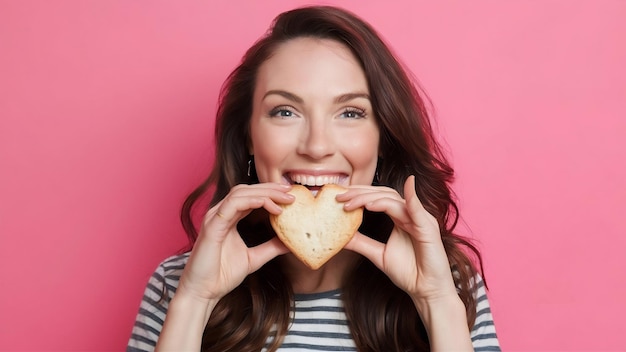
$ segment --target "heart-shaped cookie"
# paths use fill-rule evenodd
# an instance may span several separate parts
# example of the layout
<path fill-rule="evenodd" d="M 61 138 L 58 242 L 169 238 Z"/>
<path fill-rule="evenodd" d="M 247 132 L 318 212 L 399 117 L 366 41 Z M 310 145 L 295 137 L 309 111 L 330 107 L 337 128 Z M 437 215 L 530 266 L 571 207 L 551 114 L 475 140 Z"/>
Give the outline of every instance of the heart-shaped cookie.
<path fill-rule="evenodd" d="M 347 189 L 333 184 L 323 185 L 314 198 L 310 190 L 300 185 L 294 185 L 290 193 L 297 197 L 293 203 L 286 205 L 282 205 L 283 211 L 279 216 L 271 215 L 270 219 L 272 226 L 280 239 L 301 261 L 314 270 L 318 269 L 344 247 L 351 239 L 358 229 L 362 221 L 363 209 L 361 208 L 348 212 L 343 209 L 343 204 L 335 200 L 337 194 L 344 193 Z"/>

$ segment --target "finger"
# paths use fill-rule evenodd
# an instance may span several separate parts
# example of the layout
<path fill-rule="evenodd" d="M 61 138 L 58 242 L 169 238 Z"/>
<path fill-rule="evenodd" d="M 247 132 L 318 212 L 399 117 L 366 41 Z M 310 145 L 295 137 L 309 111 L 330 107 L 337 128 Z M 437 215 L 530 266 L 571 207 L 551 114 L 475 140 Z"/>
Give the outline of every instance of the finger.
<path fill-rule="evenodd" d="M 231 189 L 230 193 L 241 190 L 250 189 L 272 189 L 276 190 L 289 191 L 293 186 L 290 184 L 285 184 L 273 183 L 269 182 L 267 183 L 245 184 L 240 184 L 236 185 Z"/>
<path fill-rule="evenodd" d="M 217 229 L 227 229 L 238 222 L 242 218 L 246 216 L 252 209 L 256 209 L 262 207 L 265 201 L 263 197 L 228 197 L 223 200 L 219 206 L 216 206 L 207 213 L 204 219 L 204 225 L 208 227 L 212 224 L 216 224 L 220 225 Z"/>
<path fill-rule="evenodd" d="M 275 237 L 270 240 L 264 243 L 254 247 L 248 249 L 248 253 L 250 269 L 249 268 L 250 272 L 254 272 L 260 268 L 269 261 L 279 255 L 285 254 L 289 252 L 286 246 L 276 237 Z"/>
<path fill-rule="evenodd" d="M 406 202 L 402 199 L 398 200 L 389 198 L 380 198 L 367 203 L 363 206 L 368 210 L 374 212 L 382 212 L 388 215 L 393 221 L 397 225 L 403 228 L 412 221 L 410 216 L 406 207 Z"/>
<path fill-rule="evenodd" d="M 263 208 L 271 214 L 280 214 L 283 209 L 267 197 L 231 197 L 220 206 L 216 211 L 214 217 L 208 217 L 205 223 L 208 227 L 211 223 L 217 225 L 216 230 L 226 230 L 231 228 L 237 224 L 240 220 L 248 215 L 253 210 Z"/>
<path fill-rule="evenodd" d="M 285 185 L 270 183 L 265 184 L 243 185 L 236 185 L 223 200 L 233 197 L 266 197 L 271 199 L 278 203 L 291 203 L 295 198 L 292 194 L 286 193 L 293 187 L 290 185 Z"/>
<path fill-rule="evenodd" d="M 263 207 L 269 212 L 273 214 L 279 214 L 283 209 L 277 204 L 287 204 L 292 203 L 296 198 L 292 195 L 284 192 L 284 188 L 276 189 L 260 188 L 256 189 L 250 188 L 240 188 L 234 191 L 207 212 L 206 217 L 207 222 L 216 217 L 221 219 L 222 223 L 229 224 L 236 222 L 248 214 L 250 210 Z"/>
<path fill-rule="evenodd" d="M 378 186 L 352 186 L 345 192 L 337 195 L 336 199 L 341 202 L 345 202 L 359 195 L 374 193 L 389 194 L 398 193 L 393 189 L 388 187 Z"/>
<path fill-rule="evenodd" d="M 424 210 L 425 212 L 425 209 L 418 197 L 415 186 L 415 176 L 411 175 L 406 179 L 404 186 L 404 192 L 405 198 L 407 202 L 407 207 L 414 212 L 418 212 Z"/>
<path fill-rule="evenodd" d="M 380 269 L 383 269 L 384 250 L 385 246 L 384 244 L 373 239 L 358 232 L 357 232 L 344 248 L 353 251 L 362 255 L 369 260 Z"/>
<path fill-rule="evenodd" d="M 382 200 L 386 200 L 399 203 L 403 206 L 405 202 L 403 198 L 396 192 L 373 192 L 369 193 L 359 194 L 345 201 L 344 207 L 346 211 L 349 211 L 360 207 L 364 207 L 376 202 L 380 202 Z"/>
<path fill-rule="evenodd" d="M 431 227 L 436 224 L 438 231 L 438 223 L 435 217 L 426 210 L 416 193 L 415 182 L 415 176 L 412 175 L 407 178 L 404 185 L 404 191 L 408 213 L 412 220 L 418 227 L 423 228 Z"/>
<path fill-rule="evenodd" d="M 245 202 L 249 199 L 254 202 L 261 202 L 261 205 L 251 209 L 254 209 L 262 207 L 269 211 L 270 213 L 275 214 L 279 214 L 283 211 L 281 205 L 294 202 L 296 197 L 290 194 L 285 194 L 283 195 L 278 195 L 276 199 L 273 195 L 267 196 L 263 195 L 257 196 L 250 195 L 242 196 L 233 196 L 229 198 L 227 202 L 231 202 L 235 203 L 240 201 Z M 223 205 L 219 208 L 226 208 L 226 205 Z"/>

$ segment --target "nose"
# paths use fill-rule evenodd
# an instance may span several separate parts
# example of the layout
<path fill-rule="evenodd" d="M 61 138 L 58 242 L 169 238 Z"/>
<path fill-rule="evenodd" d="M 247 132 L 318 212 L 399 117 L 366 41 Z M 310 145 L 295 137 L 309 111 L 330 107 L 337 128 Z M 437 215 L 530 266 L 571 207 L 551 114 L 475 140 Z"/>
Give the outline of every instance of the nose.
<path fill-rule="evenodd" d="M 302 155 L 305 155 L 316 160 L 321 159 L 334 154 L 336 146 L 332 131 L 328 124 L 318 119 L 312 119 L 307 122 L 307 127 L 303 130 L 297 152 Z"/>

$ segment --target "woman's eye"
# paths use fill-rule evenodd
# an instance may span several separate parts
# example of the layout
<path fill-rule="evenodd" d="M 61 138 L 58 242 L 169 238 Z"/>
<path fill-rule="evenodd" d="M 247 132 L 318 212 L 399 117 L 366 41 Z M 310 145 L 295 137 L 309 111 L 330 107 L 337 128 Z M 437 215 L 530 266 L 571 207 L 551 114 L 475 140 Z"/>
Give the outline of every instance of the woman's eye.
<path fill-rule="evenodd" d="M 290 109 L 286 107 L 277 107 L 270 111 L 269 114 L 272 117 L 287 118 L 295 116 L 295 112 Z"/>
<path fill-rule="evenodd" d="M 344 110 L 340 116 L 343 118 L 354 119 L 361 118 L 365 117 L 365 111 L 360 109 L 353 108 L 349 108 L 349 109 Z"/>

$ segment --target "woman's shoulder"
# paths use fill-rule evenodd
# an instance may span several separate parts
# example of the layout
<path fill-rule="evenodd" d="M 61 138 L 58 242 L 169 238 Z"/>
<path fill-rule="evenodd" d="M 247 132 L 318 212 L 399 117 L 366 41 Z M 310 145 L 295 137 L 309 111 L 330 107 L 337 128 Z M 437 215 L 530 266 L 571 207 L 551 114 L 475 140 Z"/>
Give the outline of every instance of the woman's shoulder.
<path fill-rule="evenodd" d="M 173 255 L 163 260 L 158 266 L 157 271 L 161 271 L 166 275 L 174 275 L 182 273 L 183 270 L 189 258 L 190 252 L 186 252 L 181 254 Z"/>
<path fill-rule="evenodd" d="M 163 260 L 157 267 L 149 281 L 149 286 L 151 286 L 157 291 L 166 291 L 171 299 L 178 286 L 180 278 L 189 258 L 189 252 L 171 256 Z"/>
<path fill-rule="evenodd" d="M 156 268 L 152 274 L 147 284 L 140 306 L 133 329 L 131 337 L 128 344 L 127 351 L 153 351 L 163 325 L 169 304 L 178 286 L 183 271 L 189 257 L 189 253 L 178 254 L 171 256 L 162 261 Z"/>

